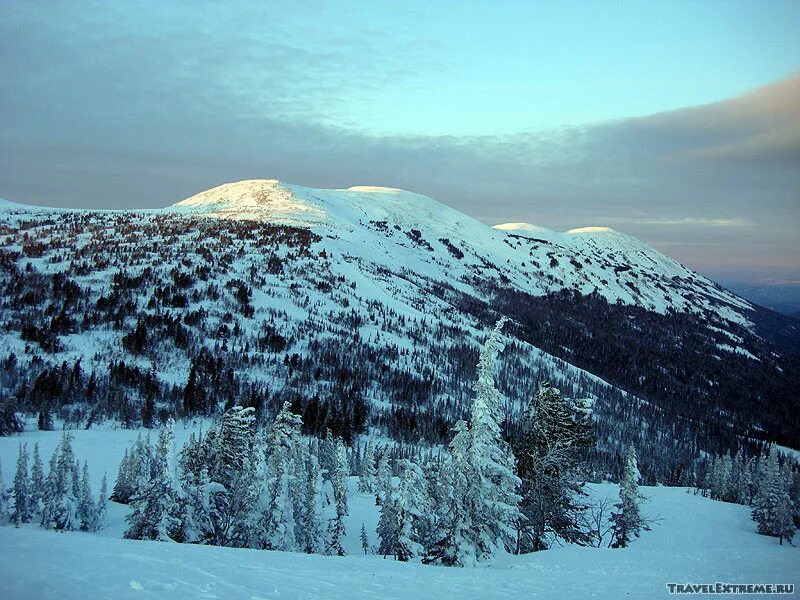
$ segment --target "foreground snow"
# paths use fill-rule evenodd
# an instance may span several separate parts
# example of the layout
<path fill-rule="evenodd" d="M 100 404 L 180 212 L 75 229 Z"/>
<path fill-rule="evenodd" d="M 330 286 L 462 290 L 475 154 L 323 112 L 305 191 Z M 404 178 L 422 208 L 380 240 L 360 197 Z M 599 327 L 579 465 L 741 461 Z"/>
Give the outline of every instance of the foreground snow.
<path fill-rule="evenodd" d="M 712 501 L 676 488 L 641 488 L 651 500 L 643 507 L 646 514 L 659 521 L 627 550 L 565 547 L 522 557 L 504 556 L 482 569 L 455 569 L 398 563 L 374 555 L 364 556 L 357 536 L 364 522 L 372 544 L 376 544 L 377 511 L 372 497 L 356 493 L 356 478 L 351 478 L 345 549 L 351 555 L 343 558 L 126 540 L 121 539 L 127 507 L 110 503 L 108 527 L 98 534 L 49 532 L 32 525 L 21 528 L 0 527 L 0 576 L 3 598 L 181 598 L 382 598 L 623 598 L 652 598 L 666 595 L 666 582 L 800 583 L 800 549 L 757 535 L 746 507 Z M 106 469 L 113 481 L 124 447 L 137 436 L 135 431 L 100 429 L 74 432 L 76 457 L 88 460 L 94 485 Z M 9 485 L 19 441 L 40 441 L 45 462 L 60 436 L 58 432 L 32 432 L 0 440 L 0 457 L 5 468 L 5 484 Z M 593 495 L 617 497 L 616 485 L 593 485 Z M 187 438 L 192 428 L 178 427 L 179 438 Z"/>
<path fill-rule="evenodd" d="M 522 557 L 504 556 L 487 569 L 454 569 L 399 563 L 374 556 L 355 555 L 342 558 L 125 540 L 82 533 L 55 533 L 31 528 L 0 528 L 0 576 L 5 583 L 4 598 L 311 598 L 623 598 L 652 598 L 666 595 L 665 582 L 800 582 L 800 548 L 778 545 L 776 540 L 755 535 L 745 507 L 710 501 L 676 488 L 642 488 L 651 498 L 647 512 L 660 515 L 661 521 L 627 550 L 566 547 Z M 356 497 L 351 522 L 370 504 L 366 497 Z M 597 494 L 615 494 L 616 486 L 604 485 L 594 487 Z M 352 522 L 349 531 L 352 540 L 359 533 Z"/>

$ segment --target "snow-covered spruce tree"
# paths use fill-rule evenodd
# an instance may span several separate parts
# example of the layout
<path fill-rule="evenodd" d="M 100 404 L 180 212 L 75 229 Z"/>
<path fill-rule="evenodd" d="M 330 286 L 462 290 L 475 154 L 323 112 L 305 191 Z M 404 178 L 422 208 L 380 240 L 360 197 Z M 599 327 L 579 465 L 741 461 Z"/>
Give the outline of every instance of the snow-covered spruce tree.
<path fill-rule="evenodd" d="M 150 440 L 150 434 L 148 433 L 146 439 L 139 434 L 133 448 L 129 454 L 129 473 L 130 495 L 127 502 L 134 496 L 140 495 L 157 471 L 157 467 L 154 462 L 153 451 Z"/>
<path fill-rule="evenodd" d="M 173 445 L 173 433 L 174 421 L 170 419 L 160 431 L 156 449 L 151 462 L 151 479 L 136 494 L 131 500 L 133 511 L 125 518 L 129 526 L 124 535 L 128 539 L 142 539 L 162 541 L 172 541 L 181 524 L 178 515 L 178 498 L 173 473 L 170 468 Z"/>
<path fill-rule="evenodd" d="M 92 531 L 96 530 L 97 516 L 97 507 L 94 499 L 92 495 L 88 472 L 88 464 L 84 462 L 82 474 L 79 500 L 78 513 L 81 531 Z"/>
<path fill-rule="evenodd" d="M 458 423 L 456 437 L 450 446 L 451 458 L 449 465 L 453 496 L 449 518 L 451 522 L 446 538 L 437 543 L 439 558 L 443 563 L 465 566 L 489 559 L 500 549 L 512 550 L 515 546 L 516 524 L 521 516 L 518 506 L 520 499 L 517 490 L 521 482 L 514 471 L 515 459 L 512 450 L 502 437 L 500 425 L 503 419 L 501 393 L 495 388 L 494 377 L 497 355 L 503 348 L 500 337 L 506 319 L 502 318 L 498 322 L 481 349 L 477 370 L 477 380 L 474 385 L 475 399 L 472 406 L 469 425 Z"/>
<path fill-rule="evenodd" d="M 262 547 L 273 550 L 292 551 L 297 548 L 295 508 L 297 504 L 291 492 L 299 490 L 296 480 L 297 473 L 294 463 L 300 436 L 301 417 L 291 412 L 290 403 L 286 401 L 274 421 L 268 440 L 268 497 L 263 517 L 262 534 Z"/>
<path fill-rule="evenodd" d="M 3 525 L 7 523 L 9 519 L 9 505 L 10 495 L 7 493 L 2 472 L 2 466 L 0 463 L 0 525 Z"/>
<path fill-rule="evenodd" d="M 30 522 L 32 517 L 31 508 L 30 480 L 28 473 L 28 460 L 27 447 L 20 443 L 16 472 L 14 480 L 14 505 L 13 522 L 18 526 L 23 523 Z"/>
<path fill-rule="evenodd" d="M 728 489 L 732 466 L 732 462 L 729 455 L 714 457 L 710 471 L 710 476 L 708 480 L 710 498 L 716 500 L 725 500 L 728 495 Z"/>
<path fill-rule="evenodd" d="M 17 411 L 16 400 L 11 397 L 7 397 L 0 401 L 0 436 L 5 436 L 14 433 L 20 433 L 24 431 L 24 421 L 18 416 Z"/>
<path fill-rule="evenodd" d="M 380 505 L 385 497 L 391 497 L 393 489 L 392 476 L 392 471 L 388 448 L 384 448 L 378 457 L 377 462 L 375 487 L 376 500 L 376 504 Z"/>
<path fill-rule="evenodd" d="M 790 541 L 795 533 L 795 527 L 792 516 L 792 507 L 790 498 L 786 488 L 786 483 L 780 468 L 777 449 L 772 448 L 766 461 L 766 467 L 754 503 L 752 515 L 758 526 L 758 533 L 778 537 L 782 545 L 784 537 Z"/>
<path fill-rule="evenodd" d="M 369 546 L 370 548 L 369 540 L 366 528 L 365 523 L 362 522 L 362 526 L 360 531 L 360 535 L 359 537 L 361 546 L 366 556 L 369 552 Z"/>
<path fill-rule="evenodd" d="M 392 488 L 390 475 L 388 485 L 384 483 L 381 487 L 380 497 L 380 507 L 378 521 L 378 553 L 384 557 L 391 556 L 397 557 L 397 547 L 399 536 L 397 516 L 397 505 Z M 388 464 L 388 458 L 385 463 Z"/>
<path fill-rule="evenodd" d="M 450 566 L 465 566 L 474 565 L 477 561 L 477 549 L 471 533 L 473 521 L 475 516 L 473 495 L 476 491 L 473 486 L 474 476 L 474 468 L 470 460 L 471 434 L 468 424 L 464 421 L 458 421 L 454 428 L 455 434 L 448 447 L 447 460 L 439 471 L 440 479 L 438 486 L 436 521 L 438 525 L 433 535 L 434 540 L 427 552 L 424 562 L 444 564 Z"/>
<path fill-rule="evenodd" d="M 38 418 L 38 429 L 44 431 L 54 431 L 55 427 L 53 421 L 52 414 L 49 409 L 49 407 L 45 406 L 39 411 Z"/>
<path fill-rule="evenodd" d="M 257 478 L 255 460 L 263 464 L 263 452 L 257 452 L 255 446 L 255 408 L 235 406 L 225 412 L 222 418 L 219 433 L 214 435 L 216 442 L 216 449 L 210 446 L 207 449 L 210 456 L 216 455 L 216 465 L 210 473 L 212 482 L 219 486 L 211 485 L 213 529 L 211 544 L 216 545 L 242 547 L 248 546 L 253 535 L 251 514 L 256 501 Z"/>
<path fill-rule="evenodd" d="M 44 470 L 39 450 L 38 442 L 34 444 L 30 483 L 30 503 L 32 518 L 40 517 L 43 506 L 43 501 L 45 489 L 45 481 Z"/>
<path fill-rule="evenodd" d="M 518 521 L 516 552 L 522 553 L 547 549 L 547 536 L 552 534 L 568 542 L 582 544 L 587 542 L 587 535 L 580 526 L 581 515 L 587 506 L 580 500 L 586 496 L 583 481 L 579 480 L 576 472 L 581 452 L 594 444 L 589 409 L 582 403 L 564 397 L 547 382 L 541 384 L 525 411 L 525 426 L 527 430 L 515 446 L 517 461 L 517 472 L 522 482 L 520 489 L 522 518 Z"/>
<path fill-rule="evenodd" d="M 800 527 L 800 469 L 796 464 L 789 474 L 789 495 L 792 503 L 793 519 L 796 527 Z"/>
<path fill-rule="evenodd" d="M 425 535 L 431 528 L 431 521 L 430 516 L 433 511 L 433 503 L 427 492 L 427 484 L 422 469 L 415 463 L 406 458 L 398 462 L 401 472 L 395 507 L 397 526 L 396 558 L 401 561 L 407 561 L 423 556 L 425 551 L 424 545 Z"/>
<path fill-rule="evenodd" d="M 730 502 L 741 504 L 746 504 L 746 489 L 747 467 L 743 452 L 741 448 L 736 454 L 731 463 L 731 468 L 724 500 Z"/>
<path fill-rule="evenodd" d="M 180 524 L 175 535 L 175 540 L 184 543 L 195 543 L 204 544 L 212 541 L 213 531 L 212 506 L 211 499 L 214 486 L 211 481 L 207 469 L 203 466 L 197 474 L 190 470 L 181 467 L 180 474 L 180 493 L 179 497 L 180 517 Z"/>
<path fill-rule="evenodd" d="M 293 446 L 291 460 L 291 474 L 289 482 L 289 493 L 292 503 L 293 514 L 295 521 L 294 533 L 296 551 L 304 551 L 309 545 L 307 538 L 308 533 L 305 518 L 305 495 L 307 487 L 306 479 L 308 475 L 306 465 L 308 451 L 308 446 L 303 443 L 298 432 L 297 438 Z"/>
<path fill-rule="evenodd" d="M 120 463 L 116 480 L 110 499 L 115 502 L 126 504 L 129 502 L 134 493 L 133 472 L 131 456 L 126 448 L 122 459 Z"/>
<path fill-rule="evenodd" d="M 788 463 L 789 459 L 787 458 L 781 471 L 781 479 L 783 490 L 776 511 L 776 532 L 779 538 L 779 543 L 782 544 L 785 538 L 790 544 L 796 532 L 795 515 L 795 506 L 790 493 L 792 482 L 791 474 Z"/>
<path fill-rule="evenodd" d="M 96 508 L 95 530 L 99 530 L 106 526 L 108 493 L 107 488 L 107 477 L 105 472 L 101 481 L 100 491 L 97 499 Z"/>
<path fill-rule="evenodd" d="M 61 440 L 51 459 L 49 472 L 45 484 L 45 497 L 41 524 L 45 529 L 68 530 L 77 529 L 79 525 L 78 512 L 78 496 L 75 492 L 75 464 L 76 464 L 71 444 L 72 436 L 65 430 Z"/>
<path fill-rule="evenodd" d="M 627 452 L 623 473 L 620 483 L 620 502 L 616 505 L 617 511 L 611 516 L 613 540 L 612 548 L 626 548 L 634 538 L 639 537 L 641 530 L 649 530 L 649 526 L 646 520 L 640 515 L 640 503 L 644 498 L 638 490 L 638 483 L 641 478 L 635 448 L 631 445 Z"/>
<path fill-rule="evenodd" d="M 374 448 L 371 438 L 366 444 L 359 474 L 358 489 L 360 493 L 374 493 L 377 474 L 375 462 L 375 455 Z"/>
<path fill-rule="evenodd" d="M 332 473 L 335 467 L 336 459 L 336 441 L 330 429 L 326 429 L 326 434 L 320 445 L 320 451 L 319 460 L 322 471 L 322 476 L 324 481 L 329 481 Z"/>
<path fill-rule="evenodd" d="M 335 509 L 335 516 L 329 520 L 326 544 L 326 554 L 343 556 L 346 554 L 341 542 L 346 534 L 344 522 L 344 517 L 348 515 L 347 492 L 348 465 L 346 448 L 342 440 L 336 438 L 333 468 L 330 474 L 330 481 L 333 493 L 333 502 Z"/>
<path fill-rule="evenodd" d="M 304 456 L 305 476 L 303 480 L 302 497 L 303 506 L 298 521 L 301 525 L 302 537 L 302 545 L 300 549 L 309 554 L 322 552 L 321 502 L 322 494 L 322 481 L 321 470 L 317 456 L 318 441 L 314 440 L 310 445 Z"/>

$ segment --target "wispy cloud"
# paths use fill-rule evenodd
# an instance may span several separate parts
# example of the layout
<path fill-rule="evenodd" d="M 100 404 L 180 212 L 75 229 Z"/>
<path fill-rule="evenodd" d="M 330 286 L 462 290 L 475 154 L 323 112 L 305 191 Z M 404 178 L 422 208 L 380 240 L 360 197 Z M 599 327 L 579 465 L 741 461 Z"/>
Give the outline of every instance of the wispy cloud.
<path fill-rule="evenodd" d="M 723 227 L 745 227 L 753 225 L 753 223 L 744 218 L 709 218 L 701 217 L 667 218 L 636 218 L 612 217 L 607 219 L 609 222 L 641 225 L 662 226 L 682 226 Z"/>

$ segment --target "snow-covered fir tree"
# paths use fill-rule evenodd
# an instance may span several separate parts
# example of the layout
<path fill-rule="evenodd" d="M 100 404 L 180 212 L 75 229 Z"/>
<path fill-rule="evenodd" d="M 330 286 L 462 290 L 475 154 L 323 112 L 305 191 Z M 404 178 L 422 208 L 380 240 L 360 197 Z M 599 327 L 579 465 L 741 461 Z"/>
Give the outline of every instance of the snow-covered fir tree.
<path fill-rule="evenodd" d="M 371 438 L 366 443 L 359 473 L 358 490 L 362 493 L 374 493 L 375 489 L 377 474 L 375 462 L 375 453 L 373 444 Z"/>
<path fill-rule="evenodd" d="M 256 477 L 256 461 L 263 465 L 263 448 L 257 453 L 255 445 L 255 409 L 251 407 L 234 406 L 223 414 L 218 435 L 209 431 L 211 439 L 205 446 L 207 460 L 214 459 L 216 463 L 208 469 L 212 482 L 220 485 L 211 487 L 212 501 L 211 514 L 213 518 L 212 544 L 216 545 L 240 547 L 249 545 L 253 532 L 253 521 L 251 517 L 256 500 L 257 485 L 263 480 Z"/>
<path fill-rule="evenodd" d="M 332 473 L 336 466 L 336 441 L 331 431 L 328 429 L 320 445 L 320 451 L 319 460 L 322 471 L 323 480 L 329 481 Z"/>
<path fill-rule="evenodd" d="M 326 554 L 344 556 L 345 552 L 342 542 L 346 532 L 343 518 L 348 515 L 347 494 L 347 487 L 348 465 L 346 448 L 342 440 L 337 438 L 335 444 L 333 467 L 329 477 L 333 493 L 333 503 L 335 510 L 335 515 L 329 520 L 326 544 Z"/>
<path fill-rule="evenodd" d="M 41 515 L 45 490 L 45 478 L 43 465 L 40 454 L 38 442 L 33 446 L 33 459 L 30 474 L 30 504 L 32 517 Z"/>
<path fill-rule="evenodd" d="M 151 462 L 151 478 L 136 494 L 131 500 L 132 512 L 125 518 L 129 526 L 124 535 L 129 539 L 144 539 L 162 541 L 168 541 L 173 539 L 180 525 L 178 514 L 178 497 L 173 474 L 170 468 L 171 457 L 173 449 L 173 433 L 174 421 L 170 419 L 160 431 L 156 449 Z"/>
<path fill-rule="evenodd" d="M 438 488 L 438 503 L 437 528 L 434 542 L 428 550 L 426 562 L 437 563 L 453 566 L 473 566 L 477 560 L 477 548 L 473 541 L 471 533 L 475 513 L 473 495 L 475 491 L 473 484 L 473 467 L 470 461 L 471 433 L 468 424 L 464 421 L 458 421 L 453 429 L 455 434 L 448 447 L 447 459 L 440 472 L 441 479 Z"/>
<path fill-rule="evenodd" d="M 778 452 L 776 448 L 772 448 L 766 460 L 766 466 L 759 484 L 759 488 L 754 501 L 752 515 L 757 524 L 759 533 L 772 536 L 779 537 L 779 544 L 785 539 L 791 541 L 795 531 L 792 506 L 790 498 L 779 462 Z"/>
<path fill-rule="evenodd" d="M 649 530 L 649 526 L 646 520 L 640 514 L 640 504 L 644 498 L 638 490 L 638 484 L 641 478 L 635 448 L 631 445 L 627 452 L 619 490 L 620 502 L 616 505 L 617 511 L 611 516 L 612 524 L 612 533 L 614 537 L 613 547 L 618 548 L 627 547 L 633 539 L 639 537 L 642 530 Z"/>
<path fill-rule="evenodd" d="M 10 509 L 9 505 L 10 496 L 6 490 L 2 470 L 2 464 L 0 464 L 0 525 L 3 525 L 7 523 L 9 519 Z"/>
<path fill-rule="evenodd" d="M 207 543 L 211 541 L 213 533 L 212 502 L 211 502 L 213 486 L 206 467 L 201 466 L 198 474 L 186 468 L 181 469 L 180 488 L 181 492 L 179 501 L 181 520 L 175 539 L 185 543 Z"/>
<path fill-rule="evenodd" d="M 296 513 L 297 525 L 298 550 L 311 554 L 321 552 L 321 541 L 322 537 L 321 524 L 321 512 L 322 484 L 321 471 L 317 456 L 317 440 L 314 440 L 299 457 L 302 462 L 303 476 L 299 480 L 300 487 L 297 493 L 300 495 L 301 505 Z"/>
<path fill-rule="evenodd" d="M 101 485 L 96 505 L 96 510 L 95 529 L 99 530 L 106 526 L 107 514 L 108 491 L 107 490 L 107 476 L 104 472 L 101 482 Z"/>
<path fill-rule="evenodd" d="M 28 461 L 27 446 L 20 444 L 16 471 L 14 481 L 14 505 L 13 522 L 18 526 L 23 523 L 31 522 L 32 517 L 30 483 L 28 472 Z"/>
<path fill-rule="evenodd" d="M 389 455 L 388 448 L 384 449 L 377 458 L 376 479 L 374 486 L 374 490 L 376 495 L 376 503 L 379 504 L 382 502 L 384 497 L 391 497 L 393 489 L 391 460 Z"/>
<path fill-rule="evenodd" d="M 133 478 L 133 471 L 131 458 L 132 454 L 129 455 L 128 449 L 126 448 L 119 466 L 116 482 L 112 491 L 111 500 L 118 503 L 127 504 L 135 492 Z"/>
<path fill-rule="evenodd" d="M 377 533 L 379 540 L 378 549 L 378 553 L 385 558 L 389 556 L 397 558 L 399 536 L 397 512 L 397 507 L 391 482 L 387 485 L 382 485 L 379 497 L 375 498 L 380 500 L 379 505 L 379 518 L 377 526 Z"/>
<path fill-rule="evenodd" d="M 398 462 L 401 474 L 394 507 L 397 524 L 396 529 L 396 558 L 401 561 L 407 561 L 424 556 L 425 550 L 425 537 L 431 528 L 431 521 L 430 516 L 433 511 L 433 502 L 427 493 L 428 489 L 423 471 L 417 464 L 406 458 Z"/>
<path fill-rule="evenodd" d="M 295 533 L 296 525 L 295 509 L 298 504 L 292 492 L 297 493 L 301 487 L 297 486 L 295 463 L 299 443 L 301 420 L 300 416 L 291 412 L 290 403 L 286 402 L 276 417 L 268 439 L 268 497 L 263 518 L 262 545 L 268 549 L 290 551 L 296 549 L 297 541 Z"/>
<path fill-rule="evenodd" d="M 370 545 L 365 523 L 362 522 L 362 524 L 359 536 L 360 543 L 365 555 L 367 555 L 369 552 Z"/>
<path fill-rule="evenodd" d="M 521 482 L 515 473 L 515 458 L 509 445 L 505 442 L 501 433 L 500 424 L 503 420 L 502 397 L 494 382 L 497 355 L 503 348 L 500 338 L 505 317 L 498 322 L 481 349 L 477 369 L 477 379 L 474 386 L 475 396 L 470 414 L 470 424 L 460 423 L 456 425 L 456 436 L 450 446 L 449 470 L 453 496 L 448 518 L 451 522 L 445 538 L 437 543 L 439 560 L 448 564 L 468 566 L 478 561 L 489 559 L 500 550 L 514 548 L 516 536 L 515 526 L 521 516 L 518 506 L 520 499 L 517 490 Z"/>
<path fill-rule="evenodd" d="M 45 492 L 44 505 L 41 524 L 45 529 L 72 530 L 79 528 L 78 507 L 79 486 L 74 485 L 78 478 L 76 471 L 76 463 L 71 444 L 73 436 L 64 430 L 61 441 L 50 461 L 50 467 L 45 484 Z"/>
<path fill-rule="evenodd" d="M 515 447 L 517 462 L 517 472 L 521 479 L 521 504 L 522 518 L 518 521 L 516 552 L 542 551 L 548 547 L 547 536 L 554 535 L 568 542 L 581 544 L 586 542 L 586 534 L 580 526 L 581 514 L 587 507 L 582 500 L 586 495 L 577 472 L 581 452 L 594 444 L 590 412 L 583 403 L 562 397 L 561 392 L 546 382 L 541 384 L 526 410 L 524 419 L 527 430 Z"/>
<path fill-rule="evenodd" d="M 97 506 L 92 495 L 88 471 L 88 464 L 84 462 L 82 474 L 79 500 L 78 513 L 81 531 L 93 531 L 96 529 L 97 515 Z"/>

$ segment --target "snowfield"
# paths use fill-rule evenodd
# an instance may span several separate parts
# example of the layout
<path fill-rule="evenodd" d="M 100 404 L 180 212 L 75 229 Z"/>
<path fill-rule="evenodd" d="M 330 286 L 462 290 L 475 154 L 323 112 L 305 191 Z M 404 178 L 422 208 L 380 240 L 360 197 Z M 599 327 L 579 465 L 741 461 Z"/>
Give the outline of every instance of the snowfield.
<path fill-rule="evenodd" d="M 651 499 L 643 507 L 644 513 L 657 522 L 627 549 L 561 547 L 525 556 L 501 556 L 491 565 L 475 569 L 445 568 L 398 562 L 363 553 L 357 536 L 364 522 L 372 544 L 378 543 L 375 532 L 378 516 L 373 497 L 356 492 L 356 479 L 351 477 L 345 558 L 121 539 L 127 507 L 109 503 L 108 527 L 98 534 L 44 531 L 34 525 L 0 528 L 0 572 L 3 599 L 167 598 L 194 599 L 321 598 L 415 598 L 655 598 L 668 596 L 666 583 L 800 583 L 800 549 L 789 545 L 779 546 L 776 539 L 757 535 L 747 507 L 713 501 L 687 492 L 685 488 L 641 487 L 641 491 Z M 136 430 L 75 430 L 74 448 L 77 458 L 88 461 L 95 492 L 105 469 L 112 485 L 123 450 L 136 436 Z M 19 442 L 39 442 L 46 463 L 61 433 L 32 431 L 0 440 L 5 486 L 9 486 Z M 617 498 L 618 487 L 614 484 L 590 485 L 593 496 Z M 176 426 L 178 445 L 194 429 Z"/>

